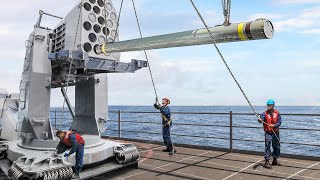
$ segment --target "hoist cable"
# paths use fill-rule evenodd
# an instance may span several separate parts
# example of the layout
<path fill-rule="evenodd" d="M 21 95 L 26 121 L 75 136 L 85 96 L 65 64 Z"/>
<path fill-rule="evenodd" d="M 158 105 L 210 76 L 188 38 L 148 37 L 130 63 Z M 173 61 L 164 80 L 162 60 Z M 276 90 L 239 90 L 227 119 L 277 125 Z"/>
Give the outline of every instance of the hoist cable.
<path fill-rule="evenodd" d="M 158 101 L 158 97 L 156 89 L 154 80 L 153 75 L 152 73 L 150 64 L 147 53 L 146 54 L 146 50 L 144 50 L 144 54 L 148 64 L 149 73 L 150 75 L 153 87 L 157 103 Z M 140 38 L 143 38 L 141 29 L 137 13 L 135 5 L 134 0 L 132 0 L 132 3 L 136 19 L 137 25 L 139 30 L 140 36 Z"/>
<path fill-rule="evenodd" d="M 115 43 L 116 38 L 117 38 L 119 33 L 118 32 L 119 25 L 120 21 L 121 11 L 122 13 L 123 1 L 125 0 L 122 0 L 121 3 L 119 10 L 119 13 L 117 21 L 116 34 L 114 41 Z"/>
<path fill-rule="evenodd" d="M 219 55 L 221 59 L 225 65 L 229 72 L 229 73 L 232 77 L 235 82 L 240 90 L 242 94 L 245 98 L 247 102 L 252 110 L 254 112 L 255 116 L 259 118 L 259 116 L 254 108 L 251 103 L 249 99 L 239 83 L 235 77 L 229 66 L 226 61 L 220 50 L 216 44 L 216 42 L 208 26 L 203 18 L 203 17 L 197 8 L 193 1 L 194 0 L 190 0 L 190 1 L 192 5 L 202 22 L 206 29 L 210 35 L 213 41 L 213 44 Z M 279 138 L 272 128 L 272 130 L 274 134 L 279 142 L 280 144 L 280 140 Z M 265 124 L 269 126 L 271 125 L 263 121 L 264 125 Z"/>
<path fill-rule="evenodd" d="M 121 2 L 118 15 L 117 22 L 116 31 L 115 29 L 116 34 L 113 41 L 114 43 L 115 41 L 118 36 L 118 31 L 120 18 L 122 10 L 124 0 L 121 0 Z M 107 30 L 107 22 L 106 24 L 107 15 L 106 2 L 103 3 L 105 3 L 104 7 L 105 15 L 105 31 L 107 31 L 102 33 L 105 33 L 106 37 L 106 43 L 108 43 L 108 40 L 107 35 L 108 37 Z"/>
<path fill-rule="evenodd" d="M 104 21 L 104 26 L 106 27 L 102 28 L 102 31 L 105 31 L 103 32 L 105 35 L 105 43 L 108 43 L 108 35 L 107 31 L 108 33 L 107 24 L 107 13 L 106 4 L 106 0 L 102 1 L 104 2 L 104 11 L 105 15 L 104 16 L 105 20 Z"/>

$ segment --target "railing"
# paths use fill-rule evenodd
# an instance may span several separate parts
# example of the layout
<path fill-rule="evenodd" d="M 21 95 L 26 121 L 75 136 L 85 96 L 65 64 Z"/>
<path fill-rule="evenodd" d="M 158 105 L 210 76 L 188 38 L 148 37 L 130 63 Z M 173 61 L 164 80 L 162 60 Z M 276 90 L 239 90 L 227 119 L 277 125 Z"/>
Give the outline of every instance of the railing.
<path fill-rule="evenodd" d="M 171 135 L 185 137 L 201 138 L 208 139 L 214 139 L 229 140 L 229 151 L 232 152 L 233 150 L 233 141 L 256 142 L 265 142 L 261 140 L 248 139 L 234 138 L 233 135 L 233 129 L 236 128 L 254 129 L 259 128 L 264 128 L 261 126 L 253 126 L 233 125 L 233 116 L 236 115 L 244 116 L 249 115 L 255 115 L 251 113 L 235 113 L 231 111 L 228 113 L 218 113 L 196 112 L 172 112 L 172 114 L 200 115 L 229 115 L 229 125 L 213 124 L 201 124 L 185 123 L 181 123 L 175 122 L 174 125 L 177 126 L 185 126 L 208 127 L 220 127 L 229 128 L 229 138 L 223 137 L 198 136 L 187 134 L 189 135 L 183 134 L 176 134 L 172 133 Z M 123 111 L 117 110 L 119 111 L 109 111 L 112 113 L 117 113 L 118 119 L 116 120 L 108 120 L 110 121 L 118 123 L 118 130 L 110 130 L 118 132 L 118 138 L 121 138 L 121 132 L 125 132 L 145 134 L 161 134 L 159 133 L 129 130 L 121 130 L 121 123 L 128 123 L 132 122 L 144 124 L 161 124 L 160 122 L 138 121 L 125 120 L 121 120 L 121 114 L 160 114 L 157 112 L 147 112 L 127 111 Z M 281 128 L 281 130 L 290 131 L 307 131 L 320 132 L 320 129 L 304 128 L 290 128 Z M 309 146 L 320 147 L 320 144 L 308 143 L 291 142 L 287 142 L 281 141 L 282 144 L 301 145 Z M 320 114 L 280 114 L 283 116 L 295 116 L 316 117 L 320 117 Z"/>
<path fill-rule="evenodd" d="M 229 128 L 229 137 L 219 137 L 201 136 L 171 133 L 171 135 L 185 137 L 201 138 L 208 139 L 219 139 L 229 141 L 229 151 L 232 152 L 233 150 L 233 141 L 254 142 L 265 142 L 261 140 L 248 139 L 234 138 L 233 133 L 234 128 L 240 128 L 251 129 L 264 128 L 261 126 L 253 126 L 233 125 L 233 119 L 234 115 L 240 116 L 255 115 L 251 113 L 235 113 L 231 111 L 227 113 L 201 112 L 172 112 L 172 114 L 198 115 L 225 115 L 229 116 L 229 125 L 213 124 L 203 124 L 185 123 L 181 123 L 175 122 L 174 125 L 177 126 L 185 126 L 208 127 L 220 127 Z M 117 130 L 108 129 L 108 131 L 113 131 L 117 132 L 117 137 L 121 139 L 121 132 L 126 132 L 144 134 L 160 134 L 162 133 L 149 132 L 129 130 L 121 130 L 121 123 L 132 123 L 132 122 L 144 124 L 162 124 L 159 122 L 142 121 L 122 120 L 121 117 L 122 114 L 159 114 L 159 112 L 149 112 L 127 111 L 123 111 L 117 110 L 119 111 L 108 111 L 111 113 L 117 113 L 117 120 L 107 120 L 113 122 L 117 122 Z M 297 128 L 281 127 L 280 130 L 291 131 L 301 131 L 320 132 L 320 129 L 306 128 Z M 282 144 L 301 145 L 309 146 L 320 147 L 320 144 L 309 143 L 289 142 L 281 141 Z M 280 114 L 283 116 L 294 116 L 315 117 L 320 117 L 320 114 Z M 56 129 L 57 117 L 57 112 L 61 112 L 61 111 L 54 110 L 54 126 Z"/>

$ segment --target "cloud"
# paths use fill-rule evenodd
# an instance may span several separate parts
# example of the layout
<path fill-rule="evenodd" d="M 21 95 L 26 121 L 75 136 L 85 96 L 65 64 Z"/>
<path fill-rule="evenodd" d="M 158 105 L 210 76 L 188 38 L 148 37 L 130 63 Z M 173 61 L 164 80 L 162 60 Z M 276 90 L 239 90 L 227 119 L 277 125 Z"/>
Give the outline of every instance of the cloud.
<path fill-rule="evenodd" d="M 257 14 L 253 14 L 248 17 L 248 20 L 251 21 L 261 18 L 272 20 L 281 19 L 287 16 L 288 15 L 282 14 L 266 13 L 255 13 Z"/>
<path fill-rule="evenodd" d="M 281 32 L 303 32 L 311 28 L 313 28 L 318 27 L 318 23 L 320 19 L 320 6 L 317 6 L 317 7 L 306 9 L 295 15 L 290 18 L 278 21 L 277 21 L 274 23 L 276 31 Z"/>
<path fill-rule="evenodd" d="M 283 5 L 294 4 L 318 4 L 320 3 L 319 0 L 274 0 L 274 3 L 277 4 Z"/>
<path fill-rule="evenodd" d="M 9 36 L 7 35 L 11 36 L 15 33 L 12 32 L 12 29 L 7 26 L 3 25 L 0 25 L 0 36 Z"/>
<path fill-rule="evenodd" d="M 224 20 L 225 19 L 220 16 L 222 15 L 217 15 L 219 14 L 215 11 L 211 10 L 207 10 L 202 13 L 202 15 L 203 17 L 208 26 L 211 27 L 216 25 L 223 24 Z M 195 12 L 193 12 L 194 10 L 192 9 L 191 13 L 190 11 L 191 16 L 190 18 L 192 23 L 195 27 L 202 28 L 204 28 L 204 26 L 202 22 Z M 193 19 L 195 20 L 192 20 Z"/>
<path fill-rule="evenodd" d="M 181 72 L 190 72 L 188 73 L 205 72 L 212 71 L 214 67 L 214 63 L 215 64 L 213 60 L 190 60 L 183 62 L 178 62 L 173 60 L 170 60 L 163 62 L 161 65 L 162 68 L 172 68 L 176 67 L 180 69 Z M 199 66 L 196 65 L 198 64 Z"/>
<path fill-rule="evenodd" d="M 320 28 L 316 29 L 305 30 L 300 33 L 304 34 L 312 35 L 316 35 L 320 34 Z"/>
<path fill-rule="evenodd" d="M 19 91 L 20 78 L 20 74 L 14 71 L 2 70 L 0 70 L 0 76 L 1 88 L 5 89 L 10 93 L 18 93 Z"/>

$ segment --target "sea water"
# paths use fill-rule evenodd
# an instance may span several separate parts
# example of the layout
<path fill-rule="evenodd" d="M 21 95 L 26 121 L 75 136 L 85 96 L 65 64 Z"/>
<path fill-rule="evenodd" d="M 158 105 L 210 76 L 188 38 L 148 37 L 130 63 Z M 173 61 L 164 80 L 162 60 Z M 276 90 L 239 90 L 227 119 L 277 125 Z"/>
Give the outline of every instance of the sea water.
<path fill-rule="evenodd" d="M 188 144 L 204 146 L 208 146 L 225 148 L 229 148 L 229 140 L 217 139 L 215 138 L 229 138 L 230 134 L 230 127 L 206 126 L 175 125 L 175 123 L 197 124 L 198 125 L 204 124 L 229 126 L 230 122 L 230 115 L 188 114 L 172 114 L 173 125 L 171 131 L 172 134 L 185 135 L 187 136 L 181 136 L 171 135 L 174 143 Z M 161 124 L 138 123 L 141 122 L 146 122 L 161 123 L 161 117 L 159 113 L 121 113 L 121 121 L 133 121 L 131 122 L 121 122 L 121 137 L 127 138 L 158 141 L 162 141 L 162 135 L 157 133 L 161 133 Z M 264 133 L 261 124 L 257 123 L 257 118 L 253 115 L 237 115 L 233 114 L 233 126 L 252 126 L 261 128 L 233 128 L 233 139 L 244 139 L 260 141 L 264 141 Z M 231 111 L 234 113 L 252 113 L 251 108 L 244 106 L 171 106 L 171 112 L 178 112 L 213 113 L 228 113 Z M 102 134 L 108 136 L 118 136 L 118 122 L 115 122 L 118 118 L 117 110 L 124 112 L 159 112 L 151 106 L 109 106 L 109 115 L 107 125 L 107 130 Z M 296 130 L 286 130 L 284 129 L 280 131 L 280 138 L 282 142 L 287 142 L 316 144 L 320 145 L 320 131 Z M 286 128 L 320 129 L 320 116 L 292 116 L 282 115 L 282 123 L 281 127 Z M 285 144 L 281 144 L 281 152 L 289 154 L 310 155 L 320 156 L 320 146 L 313 146 Z M 67 111 L 62 119 L 60 112 L 63 108 L 51 108 L 51 121 L 53 126 L 62 129 L 69 129 L 71 122 L 71 116 Z M 320 107 L 310 106 L 280 106 L 276 108 L 283 114 L 320 114 Z M 264 151 L 264 142 L 248 142 L 233 140 L 233 149 L 260 151 Z M 255 107 L 259 114 L 265 110 L 265 107 Z M 147 134 L 142 132 L 150 132 L 154 134 Z M 200 136 L 205 138 L 193 137 L 193 136 Z M 56 117 L 54 111 L 57 110 Z M 126 131 L 136 131 L 134 132 L 124 132 Z"/>

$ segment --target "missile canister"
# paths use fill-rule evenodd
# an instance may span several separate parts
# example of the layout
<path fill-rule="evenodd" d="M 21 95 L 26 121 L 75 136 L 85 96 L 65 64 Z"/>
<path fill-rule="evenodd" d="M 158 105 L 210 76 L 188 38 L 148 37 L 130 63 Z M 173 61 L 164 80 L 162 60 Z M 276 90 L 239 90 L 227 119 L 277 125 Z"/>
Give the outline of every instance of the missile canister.
<path fill-rule="evenodd" d="M 219 43 L 223 43 L 243 41 L 250 40 L 269 39 L 273 38 L 274 30 L 272 23 L 268 20 L 263 19 L 259 19 L 251 22 L 245 22 L 232 24 L 228 26 L 218 26 L 209 28 L 210 31 L 214 38 L 214 42 L 213 40 L 207 30 L 208 29 L 200 29 L 169 34 L 155 36 L 136 39 L 104 44 L 95 48 L 96 53 L 104 53 L 123 52 L 156 49 L 176 47 L 188 46 L 208 44 Z"/>

